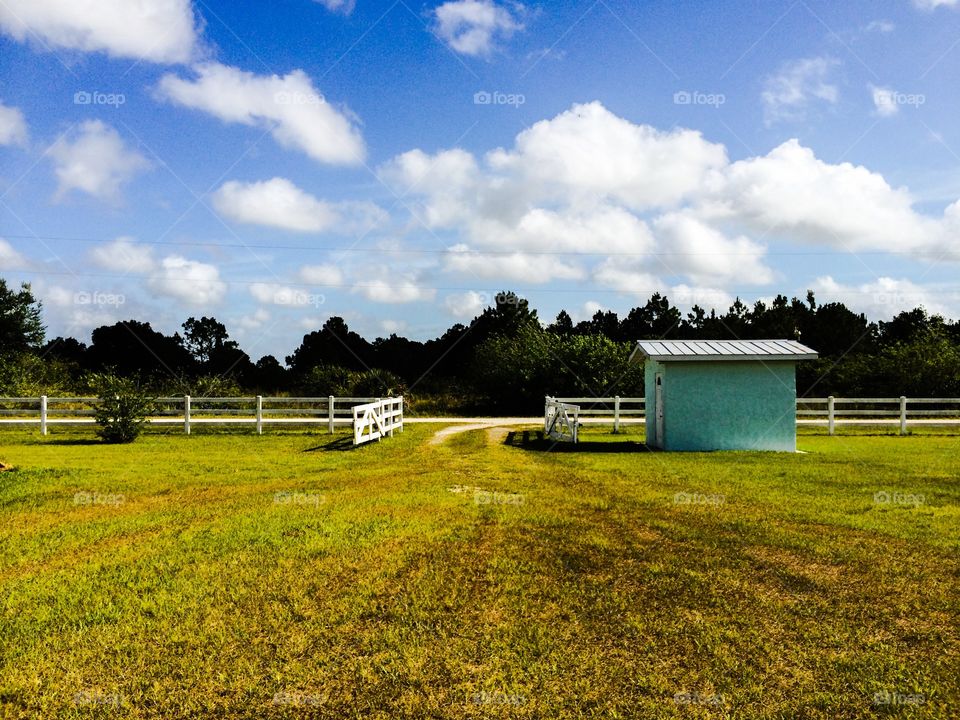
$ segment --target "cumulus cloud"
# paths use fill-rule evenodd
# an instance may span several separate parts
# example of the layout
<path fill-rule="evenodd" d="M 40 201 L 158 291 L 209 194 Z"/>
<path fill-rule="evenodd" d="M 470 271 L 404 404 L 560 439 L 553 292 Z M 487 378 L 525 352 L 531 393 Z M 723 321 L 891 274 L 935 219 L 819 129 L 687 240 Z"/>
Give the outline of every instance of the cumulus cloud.
<path fill-rule="evenodd" d="M 473 318 L 480 314 L 490 303 L 490 298 L 487 294 L 475 291 L 470 291 L 460 294 L 453 294 L 449 295 L 444 298 L 444 305 L 449 314 L 458 319 L 464 320 Z"/>
<path fill-rule="evenodd" d="M 896 91 L 892 89 L 870 85 L 870 88 L 876 113 L 882 117 L 889 117 L 897 114 L 899 110 L 899 106 L 896 100 Z"/>
<path fill-rule="evenodd" d="M 354 291 L 362 295 L 370 301 L 388 304 L 398 304 L 431 300 L 435 297 L 436 291 L 430 288 L 424 287 L 418 272 L 398 272 L 385 268 L 377 268 L 361 281 L 354 286 Z"/>
<path fill-rule="evenodd" d="M 267 130 L 281 146 L 296 149 L 321 162 L 342 165 L 352 165 L 362 162 L 366 153 L 363 139 L 349 112 L 336 109 L 315 88 L 310 78 L 301 70 L 295 70 L 284 76 L 256 74 L 218 63 L 207 63 L 195 67 L 196 80 L 185 79 L 173 74 L 166 74 L 160 80 L 157 91 L 160 97 L 176 104 L 205 112 L 225 122 L 257 127 Z"/>
<path fill-rule="evenodd" d="M 337 12 L 348 15 L 352 12 L 355 6 L 355 0 L 316 0 L 314 1 L 322 5 L 332 12 Z"/>
<path fill-rule="evenodd" d="M 294 231 L 315 233 L 331 231 L 343 234 L 362 233 L 386 220 L 386 213 L 375 204 L 367 202 L 349 202 L 331 203 L 317 198 L 304 191 L 285 178 L 276 177 L 270 180 L 249 183 L 230 181 L 223 184 L 212 196 L 214 208 L 224 217 L 235 222 L 260 225 Z"/>
<path fill-rule="evenodd" d="M 270 320 L 271 316 L 269 312 L 263 308 L 257 308 L 252 314 L 242 316 L 239 320 L 238 324 L 241 330 L 248 331 L 259 329 Z"/>
<path fill-rule="evenodd" d="M 18 108 L 7 106 L 0 102 L 0 145 L 26 145 L 28 136 L 27 124 L 22 113 Z"/>
<path fill-rule="evenodd" d="M 843 252 L 876 251 L 960 260 L 953 239 L 960 234 L 960 201 L 946 209 L 942 217 L 918 212 L 909 190 L 891 186 L 882 175 L 860 165 L 825 162 L 794 138 L 764 154 L 729 163 L 725 149 L 688 130 L 659 131 L 615 116 L 598 103 L 576 106 L 519 134 L 512 148 L 495 150 L 478 157 L 462 149 L 445 149 L 432 154 L 413 149 L 382 165 L 379 177 L 408 199 L 415 221 L 451 239 L 440 263 L 443 270 L 481 279 L 537 283 L 587 280 L 638 298 L 670 288 L 702 307 L 723 307 L 737 288 L 770 284 L 778 279 L 768 260 L 769 248 L 779 243 L 826 246 Z M 451 298 L 448 312 L 471 303 L 471 295 Z"/>
<path fill-rule="evenodd" d="M 920 215 L 913 209 L 913 198 L 905 188 L 892 188 L 880 174 L 849 163 L 831 164 L 818 159 L 812 151 L 793 139 L 784 143 L 766 155 L 735 162 L 727 169 L 719 196 L 721 211 L 743 220 L 757 232 L 781 234 L 803 242 L 830 246 L 846 250 L 880 249 L 895 252 L 909 252 L 932 246 L 940 239 L 940 229 L 936 221 Z"/>
<path fill-rule="evenodd" d="M 148 168 L 150 164 L 141 154 L 127 145 L 115 129 L 98 120 L 91 120 L 82 123 L 77 131 L 59 139 L 48 149 L 48 154 L 55 164 L 55 173 L 59 181 L 57 197 L 61 198 L 72 190 L 78 190 L 100 199 L 114 202 L 119 200 L 122 187 L 140 172 Z"/>
<path fill-rule="evenodd" d="M 448 271 L 464 273 L 483 279 L 501 279 L 534 283 L 545 283 L 555 279 L 579 279 L 585 276 L 583 269 L 577 265 L 551 256 L 534 255 L 529 253 L 520 252 L 489 254 L 473 252 L 464 244 L 454 245 L 445 256 L 445 267 Z"/>
<path fill-rule="evenodd" d="M 728 284 L 745 279 L 753 284 L 768 284 L 774 280 L 773 271 L 762 262 L 767 248 L 743 235 L 731 239 L 715 228 L 687 213 L 670 213 L 657 218 L 655 227 L 661 238 L 663 251 L 668 254 L 663 262 L 671 274 L 687 276 L 695 285 Z"/>
<path fill-rule="evenodd" d="M 635 211 L 673 204 L 702 188 L 706 180 L 714 171 L 728 163 L 723 145 L 707 142 L 699 132 L 685 129 L 662 131 L 647 125 L 638 125 L 615 115 L 598 102 L 578 105 L 550 120 L 540 121 L 518 135 L 513 151 L 496 150 L 487 159 L 493 171 L 515 175 L 520 185 L 530 184 L 534 193 L 543 198 L 567 198 L 582 201 L 600 197 L 612 197 Z"/>
<path fill-rule="evenodd" d="M 882 34 L 888 34 L 892 32 L 896 29 L 896 25 L 891 21 L 884 19 L 880 19 L 872 21 L 865 26 L 864 30 L 869 33 L 874 32 Z"/>
<path fill-rule="evenodd" d="M 955 7 L 960 0 L 913 0 L 915 5 L 920 8 L 926 10 L 932 10 L 942 6 L 945 7 Z"/>
<path fill-rule="evenodd" d="M 13 270 L 23 268 L 27 266 L 27 261 L 9 242 L 0 237 L 0 270 Z"/>
<path fill-rule="evenodd" d="M 880 277 L 874 281 L 856 285 L 846 284 L 836 281 L 831 275 L 816 278 L 811 287 L 818 295 L 842 302 L 853 310 L 864 313 L 869 317 L 889 318 L 903 311 L 922 306 L 930 313 L 943 315 L 948 317 L 955 316 L 960 308 L 960 295 L 954 291 L 948 291 L 932 286 L 919 285 L 907 279 L 897 279 L 889 277 Z"/>
<path fill-rule="evenodd" d="M 152 272 L 156 265 L 151 247 L 137 244 L 133 238 L 127 237 L 119 237 L 113 241 L 96 247 L 91 252 L 91 258 L 97 266 L 113 271 L 127 273 L 146 274 Z"/>
<path fill-rule="evenodd" d="M 792 121 L 801 120 L 812 103 L 818 101 L 834 104 L 838 101 L 839 93 L 837 86 L 829 82 L 829 76 L 834 67 L 840 64 L 837 60 L 825 57 L 817 57 L 791 61 L 783 66 L 778 73 L 767 78 L 762 96 L 766 124 L 770 125 L 779 121 Z"/>
<path fill-rule="evenodd" d="M 150 289 L 159 294 L 173 298 L 187 305 L 196 306 L 218 303 L 226 293 L 226 283 L 221 280 L 217 266 L 174 255 L 163 259 L 156 271 L 148 282 Z"/>
<path fill-rule="evenodd" d="M 331 264 L 305 265 L 300 269 L 299 274 L 300 279 L 305 283 L 326 287 L 335 287 L 344 284 L 344 276 L 341 270 L 336 266 Z"/>
<path fill-rule="evenodd" d="M 472 56 L 487 56 L 494 50 L 496 38 L 507 38 L 524 27 L 511 11 L 491 0 L 457 0 L 444 3 L 435 9 L 434 14 L 435 20 L 434 29 L 437 35 L 455 51 L 462 54 Z"/>
<path fill-rule="evenodd" d="M 197 54 L 198 28 L 190 0 L 3 0 L 0 4 L 0 29 L 18 41 L 37 40 L 40 47 L 105 53 L 112 57 L 136 59 L 160 63 L 187 63 Z"/>

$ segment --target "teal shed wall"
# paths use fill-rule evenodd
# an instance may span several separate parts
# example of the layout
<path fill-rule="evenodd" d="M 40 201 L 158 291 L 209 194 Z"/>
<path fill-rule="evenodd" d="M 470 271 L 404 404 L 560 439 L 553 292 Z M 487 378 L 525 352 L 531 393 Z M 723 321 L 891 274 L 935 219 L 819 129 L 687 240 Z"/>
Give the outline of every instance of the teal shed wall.
<path fill-rule="evenodd" d="M 648 444 L 662 446 L 664 450 L 694 451 L 730 449 L 796 451 L 796 390 L 794 361 L 704 361 L 659 362 L 648 358 L 645 364 L 646 423 Z M 656 439 L 655 375 L 662 372 L 664 413 L 664 436 L 662 444 Z"/>

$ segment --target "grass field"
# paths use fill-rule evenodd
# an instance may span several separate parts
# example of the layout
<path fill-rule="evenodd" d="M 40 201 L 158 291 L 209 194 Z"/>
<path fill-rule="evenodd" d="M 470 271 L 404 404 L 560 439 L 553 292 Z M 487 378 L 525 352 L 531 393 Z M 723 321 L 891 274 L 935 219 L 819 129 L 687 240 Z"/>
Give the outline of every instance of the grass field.
<path fill-rule="evenodd" d="M 353 450 L 346 437 L 288 431 L 148 435 L 129 447 L 93 443 L 91 430 L 0 433 L 0 459 L 18 469 L 0 474 L 0 711 L 5 718 L 489 718 L 960 718 L 960 436 L 932 433 L 908 436 L 802 434 L 797 455 L 747 453 L 673 454 L 642 452 L 636 435 L 588 429 L 578 450 L 549 451 L 535 431 L 494 438 L 485 431 L 463 432 L 434 447 L 426 442 L 439 427 L 418 425 L 388 441 Z"/>

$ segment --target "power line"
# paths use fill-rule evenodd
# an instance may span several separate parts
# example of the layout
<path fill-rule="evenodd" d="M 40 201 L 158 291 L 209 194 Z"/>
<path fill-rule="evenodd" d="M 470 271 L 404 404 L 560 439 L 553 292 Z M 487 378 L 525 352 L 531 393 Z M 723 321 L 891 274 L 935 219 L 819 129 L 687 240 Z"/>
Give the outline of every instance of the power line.
<path fill-rule="evenodd" d="M 664 257 L 679 256 L 738 256 L 753 257 L 761 254 L 765 257 L 790 257 L 843 255 L 848 253 L 841 250 L 770 252 L 761 253 L 745 251 L 677 252 L 673 251 L 653 252 L 534 250 L 511 249 L 497 250 L 490 249 L 480 250 L 471 249 L 459 250 L 428 248 L 408 248 L 348 247 L 270 244 L 255 244 L 207 241 L 165 241 L 133 240 L 130 245 L 170 246 L 270 250 L 311 251 L 337 253 L 436 254 L 458 257 L 466 255 L 485 256 L 535 255 L 552 256 L 586 256 Z M 62 242 L 95 243 L 114 243 L 118 238 L 102 238 L 32 235 L 13 235 L 0 232 L 0 238 Z M 858 251 L 856 255 L 893 255 L 887 251 Z"/>

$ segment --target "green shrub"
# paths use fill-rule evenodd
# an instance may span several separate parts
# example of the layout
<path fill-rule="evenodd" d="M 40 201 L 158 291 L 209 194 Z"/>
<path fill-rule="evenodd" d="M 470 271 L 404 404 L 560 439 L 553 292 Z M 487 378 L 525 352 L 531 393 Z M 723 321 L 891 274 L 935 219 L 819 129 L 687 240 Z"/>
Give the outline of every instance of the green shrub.
<path fill-rule="evenodd" d="M 130 378 L 123 378 L 108 374 L 100 374 L 93 379 L 100 399 L 94 415 L 99 428 L 97 432 L 98 436 L 107 443 L 132 443 L 140 434 L 148 416 L 154 409 L 154 399 L 144 392 L 137 381 Z"/>

